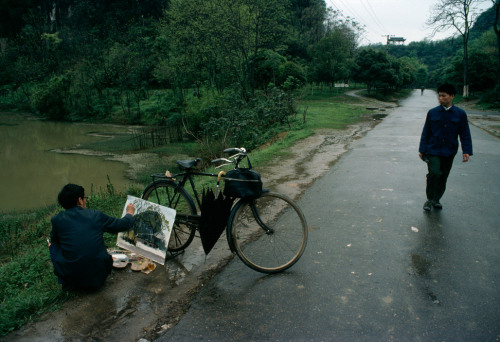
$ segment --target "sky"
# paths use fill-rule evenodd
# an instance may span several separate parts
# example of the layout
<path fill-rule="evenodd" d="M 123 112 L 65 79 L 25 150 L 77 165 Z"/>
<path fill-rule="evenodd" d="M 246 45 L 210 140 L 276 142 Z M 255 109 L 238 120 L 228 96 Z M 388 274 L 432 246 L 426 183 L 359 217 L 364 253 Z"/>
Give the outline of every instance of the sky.
<path fill-rule="evenodd" d="M 429 17 L 433 6 L 439 1 L 435 0 L 325 0 L 328 7 L 341 11 L 344 17 L 350 17 L 360 24 L 365 26 L 366 32 L 360 41 L 360 45 L 376 44 L 378 43 L 387 44 L 387 35 L 398 37 L 406 38 L 405 44 L 415 41 L 421 41 L 425 39 L 438 40 L 456 35 L 456 31 L 450 30 L 444 33 L 438 33 L 433 38 L 429 38 L 433 30 L 425 25 L 425 23 Z M 485 1 L 478 6 L 483 11 L 491 7 L 492 1 Z"/>

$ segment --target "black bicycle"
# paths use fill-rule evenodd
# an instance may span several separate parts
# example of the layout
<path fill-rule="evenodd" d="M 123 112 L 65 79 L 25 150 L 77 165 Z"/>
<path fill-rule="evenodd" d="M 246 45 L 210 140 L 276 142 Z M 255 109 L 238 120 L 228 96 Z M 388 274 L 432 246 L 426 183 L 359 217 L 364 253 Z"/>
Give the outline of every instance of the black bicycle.
<path fill-rule="evenodd" d="M 276 273 L 287 269 L 296 263 L 302 255 L 306 246 L 308 231 L 306 220 L 301 210 L 295 202 L 285 195 L 263 189 L 261 197 L 249 199 L 244 198 L 238 199 L 232 207 L 227 224 L 226 234 L 229 247 L 248 266 L 257 271 L 265 273 Z M 200 222 L 201 212 L 201 205 L 200 196 L 193 180 L 193 176 L 220 177 L 221 173 L 210 173 L 196 171 L 196 165 L 202 160 L 199 158 L 192 160 L 176 161 L 182 172 L 175 174 L 152 174 L 153 182 L 146 187 L 142 195 L 144 199 L 176 210 L 176 216 L 168 247 L 168 251 L 173 253 L 183 251 L 192 242 Z M 240 162 L 248 156 L 244 148 L 231 148 L 224 151 L 232 156 L 211 161 L 220 167 L 231 164 L 238 168 Z M 186 190 L 187 184 L 190 184 L 193 196 Z"/>

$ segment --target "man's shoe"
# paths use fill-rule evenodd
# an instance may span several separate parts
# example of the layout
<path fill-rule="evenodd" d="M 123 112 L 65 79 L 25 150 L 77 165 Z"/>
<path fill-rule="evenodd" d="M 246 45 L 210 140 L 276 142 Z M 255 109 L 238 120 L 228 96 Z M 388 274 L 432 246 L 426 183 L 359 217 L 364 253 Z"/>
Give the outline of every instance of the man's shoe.
<path fill-rule="evenodd" d="M 431 211 L 432 206 L 432 202 L 428 200 L 428 201 L 425 202 L 423 208 L 423 210 L 427 211 Z"/>
<path fill-rule="evenodd" d="M 438 201 L 433 201 L 432 204 L 435 209 L 441 209 L 443 208 L 441 203 L 437 200 Z"/>

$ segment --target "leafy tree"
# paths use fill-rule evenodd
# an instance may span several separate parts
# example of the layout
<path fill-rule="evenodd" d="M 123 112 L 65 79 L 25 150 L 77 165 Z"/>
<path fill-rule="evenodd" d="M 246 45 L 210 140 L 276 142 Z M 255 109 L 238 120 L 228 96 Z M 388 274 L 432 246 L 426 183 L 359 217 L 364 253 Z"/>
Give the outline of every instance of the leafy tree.
<path fill-rule="evenodd" d="M 254 85 L 258 88 L 262 89 L 266 89 L 270 85 L 277 85 L 281 83 L 283 78 L 282 72 L 283 66 L 287 61 L 285 57 L 281 55 L 277 52 L 269 49 L 260 49 L 257 54 L 252 60 L 253 67 L 254 71 Z"/>
<path fill-rule="evenodd" d="M 324 0 L 290 0 L 291 18 L 291 24 L 286 39 L 286 50 L 288 55 L 307 60 L 311 57 L 307 53 L 308 46 L 318 43 L 323 38 L 326 31 L 325 23 L 328 13 L 326 4 Z"/>
<path fill-rule="evenodd" d="M 68 108 L 65 102 L 69 88 L 70 80 L 66 77 L 53 76 L 46 84 L 39 85 L 33 95 L 33 104 L 35 109 L 50 119 L 57 120 L 64 120 L 68 113 Z"/>
<path fill-rule="evenodd" d="M 496 81 L 496 88 L 500 87 L 500 27 L 499 29 L 500 22 L 499 24 L 500 18 L 500 1 L 498 0 L 492 0 L 493 4 L 494 15 L 493 26 L 494 31 L 496 35 L 497 47 L 497 60 Z"/>
<path fill-rule="evenodd" d="M 469 58 L 469 53 L 468 49 L 470 30 L 479 13 L 478 12 L 476 5 L 486 0 L 439 0 L 433 8 L 427 24 L 434 28 L 434 33 L 447 30 L 450 28 L 454 28 L 462 38 L 463 50 L 463 96 L 468 96 L 469 90 L 468 76 Z"/>
<path fill-rule="evenodd" d="M 255 65 L 252 60 L 258 53 L 259 49 L 274 49 L 282 42 L 288 20 L 288 13 L 284 2 L 277 0 L 254 0 L 250 1 L 238 0 L 234 1 L 222 0 L 216 3 L 199 0 L 172 0 L 166 14 L 164 23 L 161 28 L 160 39 L 168 44 L 169 56 L 163 60 L 163 70 L 179 71 L 178 83 L 185 87 L 195 83 L 201 84 L 206 81 L 213 85 L 221 92 L 229 85 L 238 83 L 244 97 L 248 97 L 255 87 L 254 69 Z"/>
<path fill-rule="evenodd" d="M 335 28 L 330 32 L 316 44 L 310 47 L 309 53 L 312 57 L 311 74 L 311 80 L 318 82 L 325 82 L 331 84 L 337 81 L 347 81 L 350 75 L 350 63 L 352 56 L 352 51 L 350 47 L 352 46 L 352 38 L 349 34 L 350 32 L 348 28 L 339 26 Z"/>
<path fill-rule="evenodd" d="M 427 85 L 428 81 L 428 71 L 426 66 L 424 65 L 420 65 L 422 66 L 419 66 L 416 72 L 416 79 L 415 81 L 417 86 L 420 87 L 424 87 Z"/>
<path fill-rule="evenodd" d="M 494 88 L 496 80 L 497 62 L 494 55 L 483 52 L 471 52 L 469 69 L 470 71 L 470 77 L 469 75 L 471 89 L 480 91 Z"/>
<path fill-rule="evenodd" d="M 470 78 L 471 86 L 475 90 L 483 90 L 495 88 L 497 85 L 497 81 L 499 66 L 499 54 L 496 33 L 491 28 L 470 43 L 470 52 L 471 56 L 470 61 Z"/>
<path fill-rule="evenodd" d="M 417 60 L 407 57 L 403 57 L 398 59 L 399 65 L 400 63 L 399 70 L 399 74 L 400 74 L 398 87 L 404 87 L 413 86 L 417 79 L 417 68 L 419 64 Z"/>
<path fill-rule="evenodd" d="M 370 93 L 372 88 L 378 85 L 389 85 L 394 72 L 390 70 L 392 66 L 386 53 L 382 51 L 377 51 L 370 49 L 364 49 L 359 52 L 355 59 L 356 67 L 353 76 L 354 81 L 365 83 Z"/>
<path fill-rule="evenodd" d="M 287 61 L 282 65 L 280 67 L 280 73 L 282 76 L 282 81 L 279 85 L 283 88 L 285 88 L 284 85 L 288 80 L 287 90 L 293 90 L 290 88 L 296 89 L 306 84 L 307 79 L 306 77 L 306 73 L 303 67 L 297 63 L 291 61 Z M 293 86 L 289 83 L 292 82 Z"/>

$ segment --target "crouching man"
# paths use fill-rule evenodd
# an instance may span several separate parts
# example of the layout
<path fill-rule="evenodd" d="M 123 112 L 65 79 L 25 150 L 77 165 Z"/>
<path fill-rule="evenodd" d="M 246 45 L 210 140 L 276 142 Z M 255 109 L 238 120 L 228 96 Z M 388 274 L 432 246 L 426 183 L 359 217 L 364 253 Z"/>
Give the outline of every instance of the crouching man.
<path fill-rule="evenodd" d="M 103 285 L 112 268 L 112 258 L 107 252 L 103 236 L 103 232 L 116 233 L 130 229 L 134 223 L 134 217 L 135 209 L 132 203 L 126 207 L 126 215 L 120 219 L 111 217 L 99 211 L 86 208 L 87 197 L 85 195 L 83 187 L 73 184 L 66 184 L 58 195 L 58 201 L 65 211 L 59 213 L 51 219 L 52 224 L 51 239 L 49 246 L 54 272 L 62 286 L 63 290 L 95 290 Z"/>

